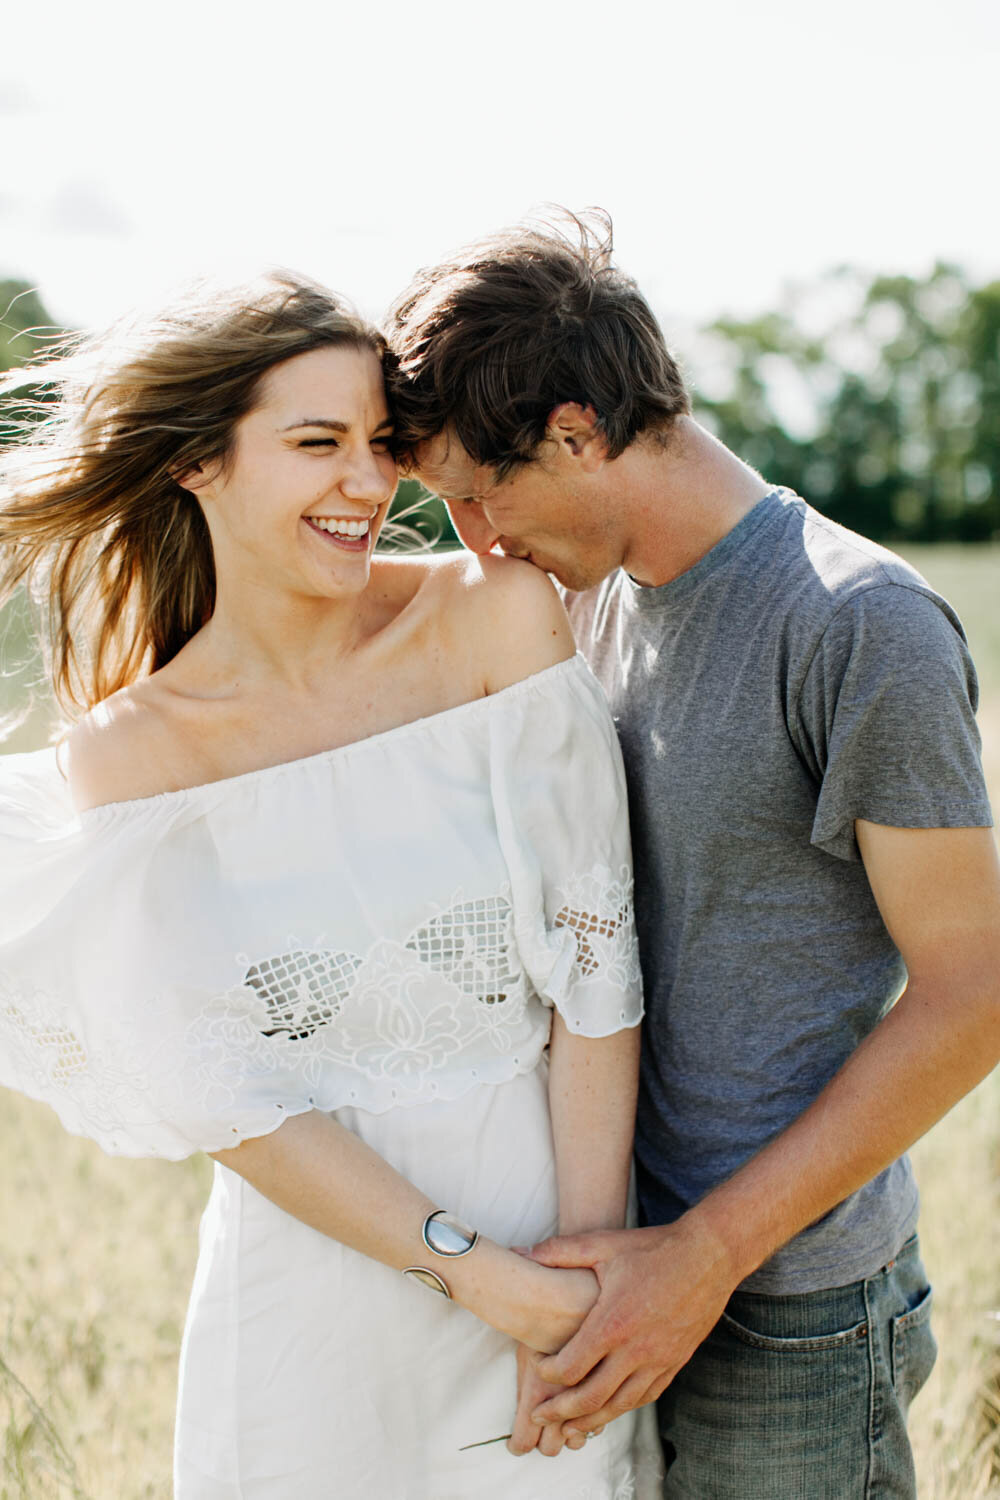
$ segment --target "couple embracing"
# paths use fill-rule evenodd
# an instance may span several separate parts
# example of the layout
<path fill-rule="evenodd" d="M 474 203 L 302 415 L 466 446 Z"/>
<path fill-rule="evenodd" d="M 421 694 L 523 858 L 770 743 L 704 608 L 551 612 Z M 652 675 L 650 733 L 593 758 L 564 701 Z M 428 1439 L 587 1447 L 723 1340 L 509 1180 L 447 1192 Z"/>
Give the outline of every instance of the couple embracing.
<path fill-rule="evenodd" d="M 3 457 L 0 581 L 44 595 L 52 679 L 73 726 L 54 750 L 6 758 L 0 776 L 0 1080 L 54 1104 L 66 1126 L 124 1154 L 216 1157 L 180 1366 L 176 1500 L 626 1500 L 913 1496 L 906 1414 L 935 1357 L 907 1148 L 990 1069 L 1000 1049 L 1000 885 L 974 720 L 976 681 L 958 618 L 909 566 L 765 482 L 699 425 L 647 301 L 611 259 L 605 224 L 568 220 L 501 233 L 418 275 L 379 333 L 323 288 L 283 274 L 227 295 L 198 293 L 147 324 L 117 329 L 32 374 L 61 393 L 54 416 Z M 467 551 L 436 558 L 375 553 L 400 468 L 445 500 Z"/>

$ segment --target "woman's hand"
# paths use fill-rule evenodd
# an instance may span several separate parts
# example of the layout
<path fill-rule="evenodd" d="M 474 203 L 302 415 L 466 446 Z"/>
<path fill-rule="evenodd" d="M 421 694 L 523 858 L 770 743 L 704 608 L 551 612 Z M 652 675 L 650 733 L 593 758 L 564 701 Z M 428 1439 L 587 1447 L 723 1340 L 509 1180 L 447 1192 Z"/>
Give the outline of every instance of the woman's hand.
<path fill-rule="evenodd" d="M 599 1288 L 596 1276 L 590 1271 L 544 1268 L 517 1255 L 520 1268 L 515 1267 L 510 1291 L 515 1300 L 513 1311 L 504 1329 L 529 1349 L 543 1353 L 553 1353 L 562 1349 L 578 1330 L 597 1300 Z"/>
<path fill-rule="evenodd" d="M 522 1344 L 517 1348 L 518 1388 L 518 1403 L 512 1434 L 507 1446 L 512 1455 L 520 1456 L 536 1449 L 546 1456 L 556 1456 L 564 1446 L 576 1450 L 583 1447 L 587 1439 L 582 1432 L 565 1439 L 560 1423 L 540 1424 L 532 1421 L 531 1414 L 537 1405 L 559 1394 L 563 1388 L 544 1380 L 538 1373 L 538 1364 L 544 1356 Z"/>
<path fill-rule="evenodd" d="M 538 1362 L 545 1356 L 521 1343 L 517 1348 L 518 1398 L 517 1409 L 511 1437 L 508 1441 L 507 1450 L 518 1457 L 537 1448 L 546 1456 L 556 1456 L 566 1443 L 560 1425 L 533 1423 L 531 1415 L 537 1405 L 558 1394 L 562 1388 L 543 1380 L 537 1373 Z M 580 1435 L 570 1446 L 582 1445 L 584 1440 Z"/>

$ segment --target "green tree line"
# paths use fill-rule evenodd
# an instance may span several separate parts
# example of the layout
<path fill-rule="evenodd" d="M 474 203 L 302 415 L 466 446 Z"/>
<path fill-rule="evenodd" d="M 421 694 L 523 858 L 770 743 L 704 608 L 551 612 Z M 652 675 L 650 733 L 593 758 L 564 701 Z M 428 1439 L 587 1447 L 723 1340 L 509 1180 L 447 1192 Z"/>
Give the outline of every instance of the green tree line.
<path fill-rule="evenodd" d="M 711 396 L 695 387 L 699 413 L 724 441 L 771 480 L 790 486 L 834 519 L 872 538 L 893 541 L 985 540 L 1000 537 L 1000 280 L 974 287 L 959 267 L 939 263 L 927 277 L 864 276 L 846 269 L 832 272 L 817 286 L 788 292 L 777 310 L 747 321 L 721 318 L 704 330 L 701 352 Z M 795 421 L 781 420 L 782 407 L 791 407 Z"/>
<path fill-rule="evenodd" d="M 939 262 L 926 277 L 864 274 L 844 267 L 808 286 L 786 290 L 776 309 L 748 319 L 721 317 L 697 331 L 687 360 L 696 416 L 770 481 L 793 488 L 834 519 L 874 539 L 891 542 L 1000 539 L 1000 280 L 975 286 L 960 267 Z M 0 371 L 22 362 L 44 347 L 46 334 L 58 333 L 36 292 L 24 283 L 0 280 Z M 434 541 L 455 540 L 444 507 L 411 481 L 403 481 L 395 508 L 395 515 Z M 4 403 L 0 405 L 0 442 L 4 433 Z"/>

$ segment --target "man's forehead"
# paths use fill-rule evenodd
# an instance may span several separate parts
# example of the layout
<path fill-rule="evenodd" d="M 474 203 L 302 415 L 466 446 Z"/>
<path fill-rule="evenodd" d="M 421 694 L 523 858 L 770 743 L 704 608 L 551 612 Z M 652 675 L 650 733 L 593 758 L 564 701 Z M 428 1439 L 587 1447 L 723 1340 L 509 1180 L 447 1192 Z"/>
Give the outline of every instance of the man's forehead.
<path fill-rule="evenodd" d="M 414 455 L 416 471 L 422 481 L 437 492 L 442 492 L 452 498 L 464 498 L 469 492 L 478 467 L 456 436 L 447 430 L 417 445 Z"/>

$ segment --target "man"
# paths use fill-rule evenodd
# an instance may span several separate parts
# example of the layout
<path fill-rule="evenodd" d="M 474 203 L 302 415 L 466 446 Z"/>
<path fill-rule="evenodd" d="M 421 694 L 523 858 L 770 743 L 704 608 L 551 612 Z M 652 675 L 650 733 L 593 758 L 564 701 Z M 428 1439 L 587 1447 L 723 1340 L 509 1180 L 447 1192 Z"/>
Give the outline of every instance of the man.
<path fill-rule="evenodd" d="M 914 1478 L 904 1419 L 934 1360 L 928 1293 L 914 1238 L 918 1199 L 904 1150 L 989 1071 L 1000 1054 L 1000 877 L 974 722 L 976 682 L 960 625 L 949 607 L 900 559 L 827 521 L 790 493 L 772 488 L 693 420 L 683 383 L 647 303 L 610 259 L 610 225 L 568 218 L 567 226 L 510 230 L 420 274 L 392 311 L 390 379 L 404 464 L 446 501 L 465 545 L 527 558 L 564 584 L 579 643 L 606 689 L 618 723 L 630 782 L 638 924 L 647 1002 L 636 1148 L 642 1229 L 551 1241 L 533 1251 L 546 1264 L 592 1266 L 601 1296 L 577 1335 L 540 1372 L 565 1389 L 517 1422 L 562 1421 L 565 1433 L 590 1433 L 624 1410 L 657 1398 L 669 1466 L 665 1494 L 711 1500 L 913 1496 Z"/>

